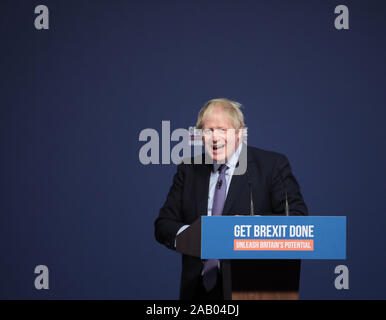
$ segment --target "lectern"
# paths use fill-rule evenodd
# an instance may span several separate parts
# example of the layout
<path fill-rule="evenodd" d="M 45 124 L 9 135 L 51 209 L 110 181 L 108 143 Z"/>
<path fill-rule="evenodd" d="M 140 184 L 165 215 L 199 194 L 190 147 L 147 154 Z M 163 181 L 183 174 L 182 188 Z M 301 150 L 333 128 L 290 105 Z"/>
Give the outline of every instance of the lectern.
<path fill-rule="evenodd" d="M 205 259 L 219 259 L 223 281 L 224 298 L 227 300 L 298 299 L 301 259 L 346 259 L 346 217 L 315 216 L 202 216 L 176 237 L 176 251 L 185 254 Z"/>

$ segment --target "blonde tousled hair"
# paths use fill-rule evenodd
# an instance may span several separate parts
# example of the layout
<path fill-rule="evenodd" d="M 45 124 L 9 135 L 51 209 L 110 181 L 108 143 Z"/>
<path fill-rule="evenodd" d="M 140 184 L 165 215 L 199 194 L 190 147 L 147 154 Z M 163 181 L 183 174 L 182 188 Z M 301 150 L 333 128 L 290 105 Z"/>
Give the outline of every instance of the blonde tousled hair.
<path fill-rule="evenodd" d="M 240 103 L 224 98 L 216 98 L 218 99 L 213 99 L 207 102 L 204 106 L 199 112 L 197 121 L 196 126 L 197 129 L 202 129 L 204 120 L 207 115 L 212 112 L 215 107 L 221 106 L 223 110 L 227 113 L 231 122 L 236 130 L 241 129 L 245 127 L 244 121 L 244 117 L 242 112 L 240 109 L 242 105 Z"/>

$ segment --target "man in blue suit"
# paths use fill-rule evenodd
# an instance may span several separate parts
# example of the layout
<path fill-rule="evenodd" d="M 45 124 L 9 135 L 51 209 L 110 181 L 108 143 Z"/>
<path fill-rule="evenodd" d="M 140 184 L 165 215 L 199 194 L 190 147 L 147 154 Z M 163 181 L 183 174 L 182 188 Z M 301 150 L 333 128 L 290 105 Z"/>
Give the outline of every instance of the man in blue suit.
<path fill-rule="evenodd" d="M 289 215 L 308 215 L 307 209 L 300 191 L 300 187 L 291 170 L 290 164 L 284 155 L 248 146 L 242 142 L 242 133 L 245 127 L 243 115 L 239 103 L 225 99 L 214 99 L 206 103 L 199 113 L 196 127 L 201 130 L 206 153 L 202 157 L 202 162 L 191 159 L 179 165 L 165 203 L 160 210 L 159 215 L 155 222 L 155 236 L 157 241 L 175 251 L 175 237 L 202 215 L 249 215 L 251 211 L 251 203 L 253 203 L 253 213 L 260 215 L 283 215 L 285 211 L 285 202 L 288 198 Z M 180 294 L 181 299 L 223 299 L 222 284 L 219 267 L 215 267 L 216 279 L 208 285 L 206 283 L 209 260 L 205 261 L 193 256 L 183 255 Z M 238 170 L 243 166 L 247 166 L 242 171 Z M 251 202 L 251 193 L 253 198 Z"/>

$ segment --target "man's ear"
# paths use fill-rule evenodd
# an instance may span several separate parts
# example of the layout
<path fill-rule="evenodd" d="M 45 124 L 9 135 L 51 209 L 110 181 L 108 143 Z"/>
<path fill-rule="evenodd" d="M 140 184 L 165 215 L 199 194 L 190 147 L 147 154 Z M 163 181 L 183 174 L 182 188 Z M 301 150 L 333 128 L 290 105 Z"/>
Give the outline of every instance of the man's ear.
<path fill-rule="evenodd" d="M 239 128 L 237 133 L 239 140 L 242 140 L 243 135 L 244 131 L 244 128 L 240 128 L 240 130 Z"/>

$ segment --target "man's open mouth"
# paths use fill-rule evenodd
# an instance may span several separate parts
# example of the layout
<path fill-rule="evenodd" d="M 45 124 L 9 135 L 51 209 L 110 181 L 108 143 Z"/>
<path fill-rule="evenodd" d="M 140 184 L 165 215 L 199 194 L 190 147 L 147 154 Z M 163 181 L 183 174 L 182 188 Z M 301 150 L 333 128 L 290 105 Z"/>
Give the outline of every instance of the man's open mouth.
<path fill-rule="evenodd" d="M 221 144 L 223 145 L 215 145 L 211 146 L 213 147 L 213 150 L 217 150 L 221 149 L 225 147 L 225 144 Z"/>

